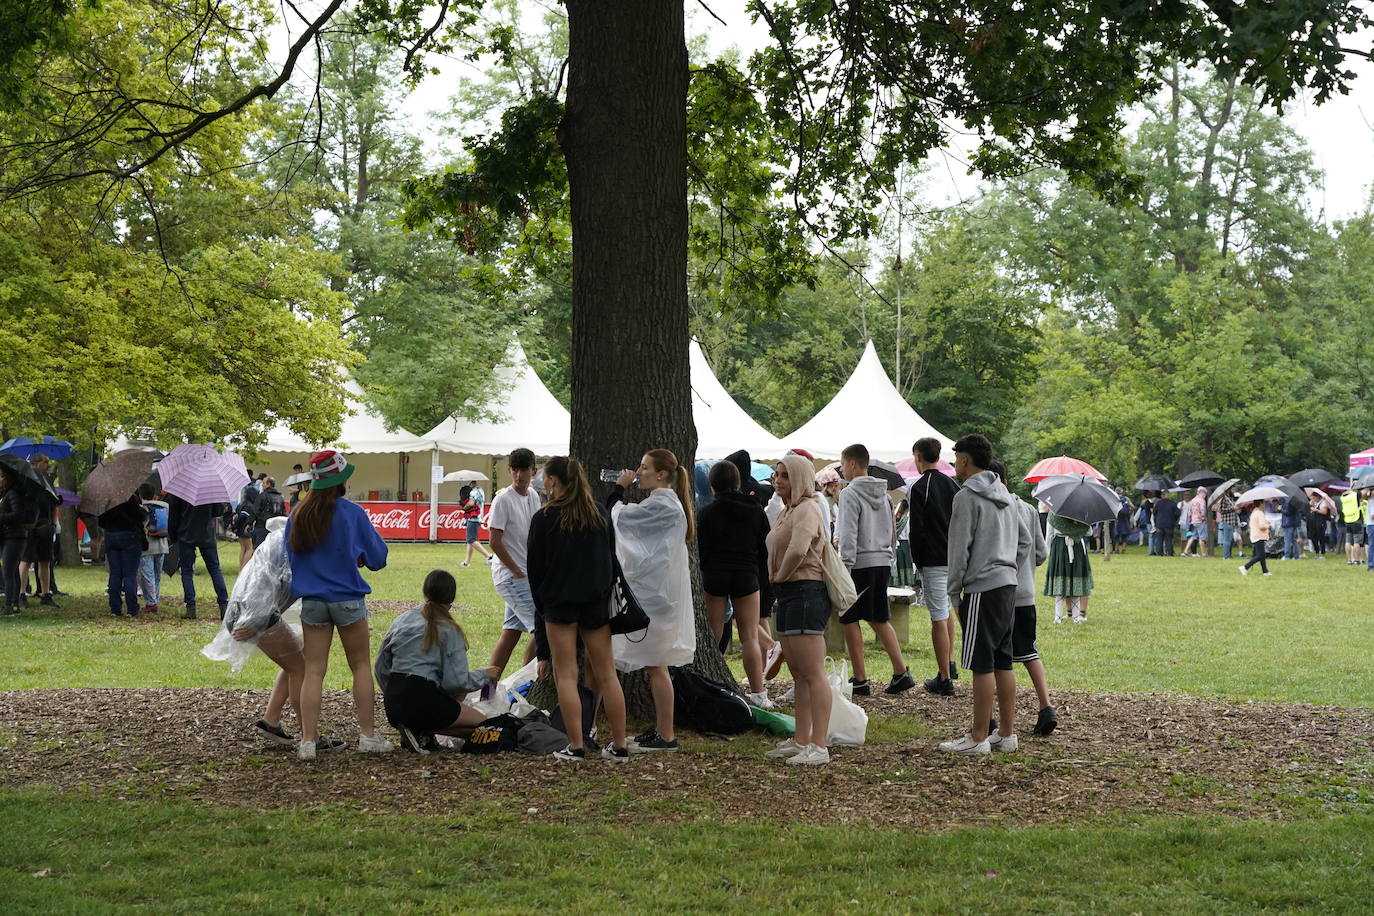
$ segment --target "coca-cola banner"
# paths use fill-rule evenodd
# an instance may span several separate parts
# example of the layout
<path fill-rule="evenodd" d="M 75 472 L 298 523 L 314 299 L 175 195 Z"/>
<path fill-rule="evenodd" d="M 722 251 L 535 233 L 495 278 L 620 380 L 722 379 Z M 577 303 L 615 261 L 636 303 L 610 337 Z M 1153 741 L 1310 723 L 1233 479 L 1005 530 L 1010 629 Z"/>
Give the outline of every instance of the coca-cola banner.
<path fill-rule="evenodd" d="M 360 502 L 374 527 L 384 540 L 428 540 L 430 533 L 431 509 L 429 505 L 421 503 L 373 502 Z M 441 504 L 438 508 L 437 536 L 442 541 L 456 541 L 461 542 L 466 540 L 466 514 L 457 504 Z M 485 521 L 489 506 L 484 506 L 481 513 L 481 523 L 478 530 L 478 540 L 488 541 L 489 533 Z"/>

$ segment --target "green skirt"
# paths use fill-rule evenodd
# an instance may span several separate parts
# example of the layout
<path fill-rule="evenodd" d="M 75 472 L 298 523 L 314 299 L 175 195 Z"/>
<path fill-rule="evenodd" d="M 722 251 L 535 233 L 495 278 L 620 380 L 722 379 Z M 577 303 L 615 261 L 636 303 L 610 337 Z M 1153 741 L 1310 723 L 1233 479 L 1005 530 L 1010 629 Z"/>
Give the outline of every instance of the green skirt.
<path fill-rule="evenodd" d="M 1072 560 L 1070 558 L 1066 539 L 1060 536 L 1050 536 L 1046 579 L 1043 595 L 1058 597 L 1073 597 L 1090 595 L 1094 586 L 1088 550 L 1081 539 L 1075 539 Z"/>

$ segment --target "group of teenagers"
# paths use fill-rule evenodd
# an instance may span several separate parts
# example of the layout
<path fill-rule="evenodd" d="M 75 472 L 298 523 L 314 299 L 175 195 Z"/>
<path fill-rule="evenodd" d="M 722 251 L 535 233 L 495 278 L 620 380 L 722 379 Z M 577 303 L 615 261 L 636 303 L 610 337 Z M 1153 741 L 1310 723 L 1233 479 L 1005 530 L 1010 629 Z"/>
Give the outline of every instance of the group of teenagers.
<path fill-rule="evenodd" d="M 831 508 L 818 488 L 812 459 L 793 452 L 777 463 L 769 486 L 742 474 L 735 460 L 719 461 L 710 470 L 711 501 L 694 512 L 690 474 L 670 450 L 646 451 L 637 469 L 621 471 L 604 502 L 595 500 L 587 473 L 577 458 L 553 457 L 537 469 L 532 451 L 517 448 L 506 460 L 511 483 L 493 498 L 488 520 L 493 584 L 506 605 L 502 629 L 487 667 L 470 668 L 467 639 L 453 612 L 458 587 L 451 573 L 434 569 L 422 583 L 423 602 L 396 617 L 372 660 L 365 596 L 371 591 L 359 570 L 383 568 L 388 550 L 361 508 L 343 496 L 354 465 L 333 449 L 312 456 L 310 494 L 281 521 L 240 578 L 252 582 L 252 563 L 278 563 L 289 570 L 289 592 L 270 614 L 240 614 L 236 599 L 224 623 L 235 639 L 252 641 L 283 668 L 256 731 L 275 743 L 294 744 L 302 760 L 344 745 L 320 734 L 320 701 L 330 645 L 336 628 L 351 670 L 360 751 L 386 752 L 394 746 L 374 728 L 374 679 L 403 749 L 424 753 L 440 749 L 439 736 L 467 738 L 487 716 L 464 699 L 495 686 L 524 634 L 526 659 L 551 674 L 568 743 L 554 756 L 576 762 L 598 752 L 607 761 L 677 750 L 671 668 L 689 664 L 697 648 L 687 545 L 696 540 L 714 638 L 732 624 L 739 632 L 750 704 L 770 707 L 765 667 L 785 661 L 792 675 L 795 733 L 766 753 L 794 765 L 827 764 L 831 693 L 825 671 L 825 630 L 838 609 L 854 667 L 853 692 L 870 693 L 859 623 L 868 623 L 893 662 L 888 694 L 916 686 L 890 623 L 887 589 L 895 532 L 886 482 L 869 475 L 869 454 L 861 444 L 845 449 L 839 466 L 847 484 Z M 1040 701 L 1035 733 L 1048 734 L 1058 723 L 1035 646 L 1035 567 L 1051 556 L 1035 508 L 1009 492 L 1005 473 L 985 438 L 974 434 L 954 443 L 956 482 L 939 472 L 940 442 L 924 438 L 913 447 L 921 474 L 911 485 L 913 553 L 920 566 L 939 670 L 923 686 L 933 694 L 954 695 L 952 604 L 964 629 L 961 665 L 973 675 L 972 723 L 967 733 L 939 746 L 952 754 L 1017 750 L 1014 662 L 1026 666 Z M 618 672 L 644 670 L 655 709 L 654 726 L 630 738 Z M 859 599 L 850 608 L 834 609 L 826 584 L 827 553 L 837 547 Z M 647 629 L 612 636 L 613 592 L 625 587 L 650 620 Z M 587 722 L 585 701 L 603 709 L 609 730 L 601 747 L 575 723 Z M 282 621 L 280 608 L 299 599 L 302 637 Z M 280 717 L 288 701 L 297 709 L 300 740 L 285 732 Z M 631 485 L 643 492 L 640 500 L 625 499 Z"/>

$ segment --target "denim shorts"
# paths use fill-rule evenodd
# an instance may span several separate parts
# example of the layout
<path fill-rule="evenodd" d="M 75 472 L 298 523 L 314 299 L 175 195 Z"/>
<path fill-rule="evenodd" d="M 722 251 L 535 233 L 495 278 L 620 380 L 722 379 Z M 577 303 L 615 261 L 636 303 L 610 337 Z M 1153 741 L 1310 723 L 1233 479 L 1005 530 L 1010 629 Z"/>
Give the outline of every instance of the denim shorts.
<path fill-rule="evenodd" d="M 948 567 L 919 567 L 918 572 L 920 577 L 922 590 L 931 622 L 939 622 L 948 619 L 950 615 L 949 596 L 947 592 L 948 574 Z"/>
<path fill-rule="evenodd" d="M 775 624 L 777 635 L 782 636 L 811 635 L 824 635 L 831 613 L 830 601 L 825 584 L 822 580 L 800 580 L 772 584 L 776 599 Z"/>
<path fill-rule="evenodd" d="M 505 612 L 502 629 L 530 633 L 534 632 L 535 609 L 528 577 L 517 578 L 507 575 L 493 582 L 495 590 L 505 603 Z"/>
<path fill-rule="evenodd" d="M 363 598 L 334 602 L 329 602 L 307 597 L 302 599 L 301 620 L 302 624 L 320 626 L 332 624 L 339 627 L 347 626 L 362 620 L 366 620 L 369 615 Z"/>

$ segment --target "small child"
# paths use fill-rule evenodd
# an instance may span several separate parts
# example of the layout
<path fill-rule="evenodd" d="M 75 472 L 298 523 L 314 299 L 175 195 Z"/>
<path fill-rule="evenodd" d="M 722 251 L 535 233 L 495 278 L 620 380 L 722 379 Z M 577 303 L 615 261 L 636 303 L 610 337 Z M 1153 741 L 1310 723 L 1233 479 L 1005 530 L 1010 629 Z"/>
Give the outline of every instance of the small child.
<path fill-rule="evenodd" d="M 374 670 L 383 694 L 384 708 L 389 722 L 399 731 L 402 749 L 424 754 L 437 749 L 436 734 L 466 738 L 486 717 L 479 711 L 462 703 L 460 698 L 497 680 L 501 670 L 496 666 L 469 671 L 466 637 L 450 612 L 456 595 L 456 580 L 445 570 L 432 570 L 423 583 L 424 604 L 403 613 L 394 620 L 378 650 Z"/>

